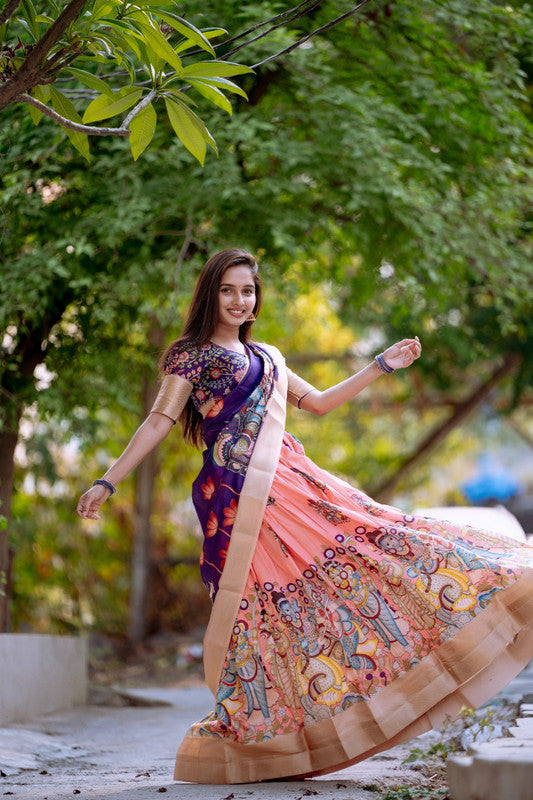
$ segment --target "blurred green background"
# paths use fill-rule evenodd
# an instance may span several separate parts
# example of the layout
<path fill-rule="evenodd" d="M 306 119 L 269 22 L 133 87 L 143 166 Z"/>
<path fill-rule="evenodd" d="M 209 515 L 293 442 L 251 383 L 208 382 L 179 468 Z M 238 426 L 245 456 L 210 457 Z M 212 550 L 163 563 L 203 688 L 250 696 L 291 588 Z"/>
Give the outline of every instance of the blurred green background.
<path fill-rule="evenodd" d="M 292 369 L 322 388 L 349 375 L 398 337 L 420 335 L 423 356 L 409 371 L 383 377 L 355 401 L 321 419 L 290 409 L 287 425 L 320 465 L 342 475 L 381 500 L 392 500 L 406 507 L 466 503 L 461 484 L 475 473 L 478 454 L 490 452 L 517 483 L 517 497 L 533 494 L 532 51 L 533 8 L 527 3 L 480 0 L 375 0 L 357 14 L 238 81 L 250 99 L 235 98 L 232 118 L 207 103 L 201 114 L 218 141 L 219 157 L 210 151 L 202 168 L 175 137 L 167 119 L 161 118 L 154 139 L 136 163 L 123 139 L 93 139 L 89 165 L 74 148 L 63 130 L 44 117 L 36 127 L 23 105 L 12 105 L 1 114 L 1 163 L 0 326 L 3 338 L 0 405 L 4 490 L 15 436 L 17 441 L 9 538 L 14 553 L 11 616 L 13 630 L 62 633 L 82 630 L 136 645 L 165 632 L 187 632 L 206 622 L 210 603 L 198 576 L 199 530 L 188 495 L 201 457 L 182 443 L 177 426 L 144 470 L 125 480 L 97 522 L 81 522 L 74 514 L 77 498 L 117 457 L 149 408 L 156 389 L 157 359 L 166 342 L 179 335 L 197 273 L 210 253 L 231 245 L 248 249 L 258 257 L 265 286 L 265 305 L 255 328 L 255 338 L 277 344 Z M 281 3 L 191 2 L 177 5 L 194 25 L 220 25 L 234 34 L 286 9 Z M 351 7 L 348 2 L 320 3 L 305 17 L 242 49 L 239 60 L 254 64 Z M 146 550 L 143 587 L 131 606 L 132 555 Z M 0 512 L 9 518 L 8 495 Z"/>

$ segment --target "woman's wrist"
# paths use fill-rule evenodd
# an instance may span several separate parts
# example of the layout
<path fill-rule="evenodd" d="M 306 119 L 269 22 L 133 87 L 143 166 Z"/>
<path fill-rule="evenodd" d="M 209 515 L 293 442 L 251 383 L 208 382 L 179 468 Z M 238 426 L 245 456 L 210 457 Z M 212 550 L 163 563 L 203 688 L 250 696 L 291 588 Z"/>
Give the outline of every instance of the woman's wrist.
<path fill-rule="evenodd" d="M 100 485 L 104 486 L 106 488 L 110 491 L 110 495 L 112 495 L 116 493 L 116 486 L 108 480 L 101 478 L 103 479 L 98 479 L 93 482 L 93 486 Z"/>
<path fill-rule="evenodd" d="M 374 361 L 380 370 L 382 372 L 386 374 L 391 374 L 396 370 L 388 364 L 385 358 L 383 353 L 380 353 L 375 356 Z"/>

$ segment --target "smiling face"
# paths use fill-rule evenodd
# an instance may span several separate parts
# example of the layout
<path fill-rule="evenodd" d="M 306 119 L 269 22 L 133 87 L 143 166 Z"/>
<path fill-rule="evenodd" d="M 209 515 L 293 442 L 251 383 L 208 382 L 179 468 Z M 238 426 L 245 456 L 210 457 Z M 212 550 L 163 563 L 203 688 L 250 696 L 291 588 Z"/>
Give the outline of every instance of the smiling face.
<path fill-rule="evenodd" d="M 249 267 L 242 265 L 227 268 L 219 285 L 218 302 L 218 318 L 215 332 L 217 336 L 228 337 L 238 336 L 239 328 L 253 312 L 256 302 L 256 295 L 254 278 Z"/>

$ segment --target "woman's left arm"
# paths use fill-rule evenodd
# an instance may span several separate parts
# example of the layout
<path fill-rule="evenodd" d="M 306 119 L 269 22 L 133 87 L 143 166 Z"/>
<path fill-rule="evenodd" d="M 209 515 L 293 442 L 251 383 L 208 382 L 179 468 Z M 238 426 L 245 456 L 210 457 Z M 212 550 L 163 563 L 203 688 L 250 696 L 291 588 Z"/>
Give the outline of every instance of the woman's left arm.
<path fill-rule="evenodd" d="M 349 378 L 323 391 L 313 389 L 299 401 L 299 407 L 318 415 L 324 415 L 357 395 L 384 372 L 375 359 L 374 361 Z M 421 355 L 421 345 L 419 339 L 416 337 L 404 339 L 387 348 L 382 354 L 386 366 L 393 370 L 410 366 Z"/>

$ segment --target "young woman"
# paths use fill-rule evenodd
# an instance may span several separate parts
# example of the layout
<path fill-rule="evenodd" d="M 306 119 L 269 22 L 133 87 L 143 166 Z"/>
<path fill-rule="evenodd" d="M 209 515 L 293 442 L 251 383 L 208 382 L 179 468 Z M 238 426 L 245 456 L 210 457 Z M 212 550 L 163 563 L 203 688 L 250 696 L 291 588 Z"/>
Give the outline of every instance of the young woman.
<path fill-rule="evenodd" d="M 200 275 L 183 335 L 166 350 L 162 385 L 152 411 L 115 464 L 80 499 L 77 511 L 82 518 L 93 518 L 115 487 L 169 432 L 178 418 L 189 441 L 205 444 L 202 470 L 193 485 L 193 499 L 206 537 L 199 566 L 214 604 L 203 647 L 206 679 L 215 697 L 215 712 L 191 727 L 177 753 L 175 779 L 205 783 L 234 783 L 320 774 L 344 767 L 439 725 L 464 705 L 477 707 L 499 691 L 533 656 L 533 548 L 465 526 L 411 516 L 377 502 L 311 463 L 299 442 L 284 430 L 286 402 L 320 416 L 350 399 L 381 375 L 410 365 L 422 352 L 417 336 L 395 343 L 357 374 L 322 392 L 288 370 L 278 349 L 251 341 L 250 332 L 261 303 L 261 285 L 253 256 L 233 248 L 212 256 Z"/>

